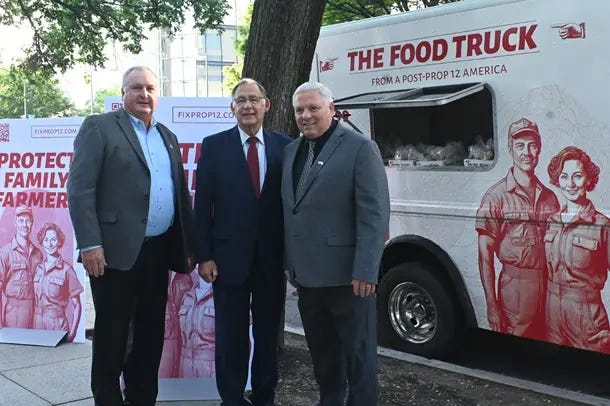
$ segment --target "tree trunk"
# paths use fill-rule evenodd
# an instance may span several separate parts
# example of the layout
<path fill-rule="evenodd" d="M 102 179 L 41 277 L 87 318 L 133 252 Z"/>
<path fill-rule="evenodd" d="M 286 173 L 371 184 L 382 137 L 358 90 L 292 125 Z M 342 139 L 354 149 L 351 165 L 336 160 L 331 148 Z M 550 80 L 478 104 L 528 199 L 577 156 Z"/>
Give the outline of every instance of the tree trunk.
<path fill-rule="evenodd" d="M 255 79 L 264 86 L 271 101 L 271 108 L 265 118 L 264 127 L 276 131 L 293 136 L 298 134 L 292 107 L 292 94 L 298 85 L 308 80 L 316 44 L 319 34 L 326 0 L 295 1 L 291 0 L 255 0 L 242 76 Z"/>

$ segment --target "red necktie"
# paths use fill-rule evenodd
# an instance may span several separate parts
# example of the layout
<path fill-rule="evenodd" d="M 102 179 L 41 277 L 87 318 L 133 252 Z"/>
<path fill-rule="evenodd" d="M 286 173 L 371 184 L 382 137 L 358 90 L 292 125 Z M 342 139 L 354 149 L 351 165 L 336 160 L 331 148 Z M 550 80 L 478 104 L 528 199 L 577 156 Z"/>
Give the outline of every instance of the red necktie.
<path fill-rule="evenodd" d="M 260 186 L 259 163 L 258 158 L 257 143 L 258 139 L 254 136 L 250 136 L 247 140 L 249 144 L 247 155 L 247 162 L 248 166 L 253 187 L 257 198 L 261 197 L 260 196 Z"/>

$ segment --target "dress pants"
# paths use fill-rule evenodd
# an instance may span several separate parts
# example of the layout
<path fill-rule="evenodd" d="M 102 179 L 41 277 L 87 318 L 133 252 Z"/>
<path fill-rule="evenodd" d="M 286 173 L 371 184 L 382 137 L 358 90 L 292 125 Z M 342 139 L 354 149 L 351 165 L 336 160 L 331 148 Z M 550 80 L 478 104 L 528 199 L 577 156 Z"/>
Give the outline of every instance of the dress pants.
<path fill-rule="evenodd" d="M 126 271 L 111 269 L 106 269 L 104 275 L 96 278 L 90 277 L 93 298 L 96 315 L 94 329 L 91 386 L 96 406 L 117 406 L 124 403 L 119 384 L 119 379 L 122 372 L 125 384 L 125 404 L 141 406 L 154 406 L 158 390 L 157 376 L 161 358 L 164 335 L 164 323 L 168 284 L 168 241 L 167 233 L 157 237 L 147 238 L 144 242 L 135 264 L 131 269 Z M 128 349 L 127 344 L 130 328 L 132 323 L 132 339 Z"/>
<path fill-rule="evenodd" d="M 346 404 L 350 406 L 377 406 L 377 360 L 376 295 L 371 295 L 363 298 L 355 295 L 351 286 L 309 288 L 299 287 L 298 305 L 308 346 L 312 357 L 315 378 L 320 389 L 320 406 L 338 406 Z M 348 390 L 347 403 L 345 403 L 346 389 Z"/>
<path fill-rule="evenodd" d="M 251 373 L 252 395 L 250 399 L 253 405 L 273 405 L 278 376 L 277 367 L 277 348 L 282 310 L 284 306 L 286 283 L 283 273 L 279 270 L 274 274 L 262 267 L 257 248 L 248 279 L 242 284 L 226 284 L 215 282 L 213 286 L 214 294 L 216 329 L 215 354 L 217 387 L 224 406 L 239 406 L 248 404 L 243 397 L 248 375 L 248 366 L 250 346 L 249 339 L 250 309 L 252 314 L 254 346 Z"/>

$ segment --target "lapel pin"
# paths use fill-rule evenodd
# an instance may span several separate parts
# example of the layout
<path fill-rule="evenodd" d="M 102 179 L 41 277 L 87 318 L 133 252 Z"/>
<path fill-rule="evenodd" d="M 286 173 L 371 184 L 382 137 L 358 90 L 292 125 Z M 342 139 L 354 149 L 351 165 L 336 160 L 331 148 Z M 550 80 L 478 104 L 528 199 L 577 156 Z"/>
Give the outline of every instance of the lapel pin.
<path fill-rule="evenodd" d="M 322 161 L 317 161 L 317 164 L 321 166 L 325 163 Z"/>

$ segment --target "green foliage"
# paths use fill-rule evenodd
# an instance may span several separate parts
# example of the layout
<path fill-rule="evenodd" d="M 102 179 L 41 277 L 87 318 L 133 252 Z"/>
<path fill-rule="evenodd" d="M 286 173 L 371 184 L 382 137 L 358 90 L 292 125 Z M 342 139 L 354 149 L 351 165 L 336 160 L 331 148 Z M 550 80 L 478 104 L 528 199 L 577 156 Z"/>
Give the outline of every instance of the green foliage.
<path fill-rule="evenodd" d="M 32 72 L 28 72 L 14 67 L 9 69 L 0 69 L 0 118 L 20 118 L 24 116 L 24 92 L 26 102 L 27 116 L 39 118 L 71 116 L 75 111 L 72 104 L 59 87 L 58 80 L 47 72 L 39 70 Z"/>
<path fill-rule="evenodd" d="M 246 51 L 248 42 L 249 34 L 253 11 L 254 5 L 250 4 L 246 12 L 243 16 L 241 21 L 237 28 L 238 37 L 235 42 L 236 48 L 236 52 L 239 58 L 242 59 L 244 58 Z"/>
<path fill-rule="evenodd" d="M 237 62 L 234 64 L 223 68 L 224 80 L 223 85 L 229 93 L 241 78 L 243 69 L 243 62 L 246 52 L 253 10 L 253 4 L 250 4 L 240 23 L 237 28 L 238 37 L 235 41 L 235 47 L 237 58 Z"/>
<path fill-rule="evenodd" d="M 105 61 L 104 48 L 107 43 L 118 42 L 122 44 L 125 50 L 138 54 L 142 49 L 142 43 L 150 29 L 158 28 L 168 30 L 170 34 L 180 30 L 185 20 L 185 14 L 192 13 L 195 21 L 194 27 L 203 32 L 208 29 L 217 28 L 221 25 L 230 5 L 226 0 L 0 0 L 0 24 L 5 25 L 25 24 L 30 26 L 33 31 L 32 43 L 23 62 L 23 66 L 31 70 L 42 69 L 49 71 L 59 70 L 64 71 L 78 63 L 82 63 L 97 67 L 103 67 Z"/>
<path fill-rule="evenodd" d="M 399 12 L 404 12 L 426 7 L 431 7 L 441 4 L 455 2 L 460 0 L 404 0 L 400 1 L 384 0 L 328 0 L 323 18 L 323 25 L 326 25 L 357 20 Z"/>
<path fill-rule="evenodd" d="M 91 114 L 99 114 L 105 112 L 105 101 L 106 97 L 117 96 L 121 95 L 121 87 L 116 87 L 112 88 L 104 89 L 99 89 L 95 94 L 93 101 L 93 109 L 91 105 L 91 100 L 90 98 L 82 109 L 77 109 L 74 111 L 74 115 L 83 117 L 87 116 Z"/>
<path fill-rule="evenodd" d="M 242 77 L 243 65 L 243 58 L 237 62 L 229 66 L 223 67 L 223 71 L 224 77 L 223 86 L 227 92 L 231 92 L 233 88 L 239 81 Z"/>
<path fill-rule="evenodd" d="M 352 21 L 389 14 L 395 12 L 404 12 L 419 8 L 434 6 L 440 4 L 454 2 L 460 0 L 430 0 L 418 1 L 410 0 L 402 1 L 380 0 L 328 0 L 323 17 L 323 25 Z M 253 4 L 251 4 L 238 27 L 238 38 L 235 42 L 236 51 L 238 58 L 238 62 L 230 66 L 223 68 L 224 78 L 223 85 L 227 91 L 231 91 L 234 86 L 242 77 L 243 63 L 248 41 L 253 9 Z"/>

